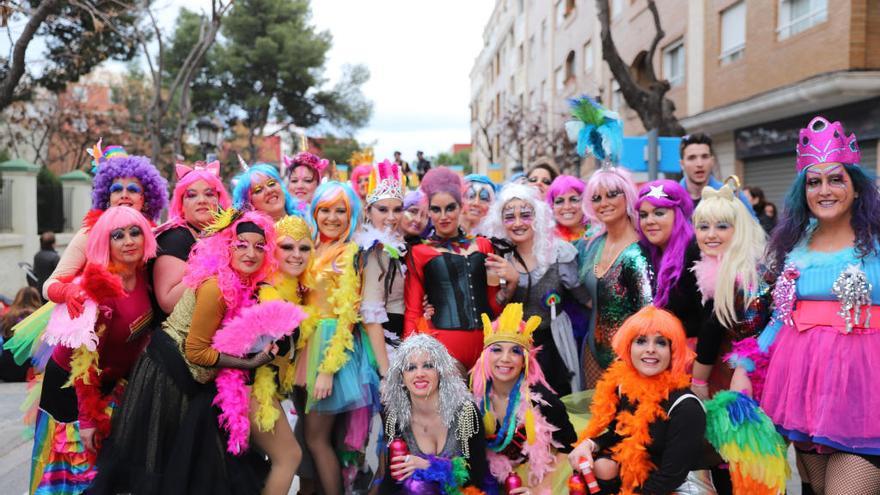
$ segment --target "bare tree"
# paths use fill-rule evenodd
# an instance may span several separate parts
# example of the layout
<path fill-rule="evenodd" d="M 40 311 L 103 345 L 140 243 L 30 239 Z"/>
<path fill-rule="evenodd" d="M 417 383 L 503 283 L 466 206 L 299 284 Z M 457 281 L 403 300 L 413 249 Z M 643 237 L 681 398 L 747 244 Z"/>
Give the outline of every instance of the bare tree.
<path fill-rule="evenodd" d="M 476 139 L 477 151 L 485 156 L 490 164 L 496 161 L 494 152 L 494 148 L 492 145 L 492 136 L 494 128 L 492 115 L 491 114 L 487 120 L 477 119 L 476 124 L 483 139 Z"/>
<path fill-rule="evenodd" d="M 165 85 L 166 55 L 166 43 L 157 19 L 148 6 L 147 11 L 150 22 L 149 28 L 158 45 L 156 54 L 151 53 L 149 46 L 151 36 L 140 30 L 139 41 L 146 59 L 152 81 L 152 97 L 147 115 L 147 126 L 150 134 L 152 162 L 158 164 L 162 153 L 164 127 L 173 110 L 176 110 L 174 129 L 170 137 L 175 155 L 182 155 L 182 142 L 190 116 L 191 108 L 190 94 L 192 83 L 205 58 L 206 53 L 214 43 L 223 17 L 232 5 L 234 0 L 212 0 L 212 8 L 210 16 L 204 18 L 200 26 L 198 40 L 192 47 L 170 84 Z"/>
<path fill-rule="evenodd" d="M 653 61 L 658 47 L 665 34 L 662 28 L 658 10 L 654 0 L 647 0 L 648 8 L 652 16 L 655 29 L 655 35 L 648 50 L 640 52 L 636 57 L 631 67 L 624 62 L 619 53 L 612 36 L 609 4 L 609 0 L 596 0 L 597 13 L 601 26 L 601 35 L 603 58 L 608 64 L 626 102 L 637 113 L 646 130 L 657 129 L 660 135 L 673 136 L 683 135 L 685 131 L 675 116 L 675 104 L 665 96 L 671 87 L 666 79 L 658 79 L 653 66 Z"/>
<path fill-rule="evenodd" d="M 504 148 L 504 153 L 524 168 L 541 160 L 550 162 L 559 169 L 573 171 L 578 175 L 580 171 L 580 157 L 576 154 L 575 144 L 568 140 L 564 128 L 560 126 L 554 127 L 549 124 L 546 118 L 547 112 L 546 106 L 542 104 L 536 108 L 528 111 L 516 103 L 506 109 L 500 120 L 499 124 L 504 141 L 509 145 Z"/>
<path fill-rule="evenodd" d="M 25 56 L 28 47 L 38 29 L 55 10 L 61 0 L 47 0 L 39 4 L 38 8 L 32 12 L 21 34 L 15 43 L 9 63 L 0 85 L 0 108 L 6 108 L 14 99 L 15 91 L 25 72 L 26 65 Z M 6 25 L 6 15 L 4 11 L 4 25 Z"/>

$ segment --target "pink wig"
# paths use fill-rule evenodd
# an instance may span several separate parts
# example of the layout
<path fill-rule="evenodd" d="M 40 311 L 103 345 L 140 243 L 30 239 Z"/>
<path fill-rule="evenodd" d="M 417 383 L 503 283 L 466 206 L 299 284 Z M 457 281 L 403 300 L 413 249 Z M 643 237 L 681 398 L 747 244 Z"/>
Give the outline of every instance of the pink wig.
<path fill-rule="evenodd" d="M 607 191 L 619 190 L 624 193 L 627 214 L 633 227 L 636 228 L 638 224 L 638 215 L 636 203 L 638 199 L 638 192 L 630 172 L 621 167 L 604 167 L 595 171 L 587 182 L 583 197 L 582 206 L 585 216 L 591 224 L 598 227 L 593 239 L 597 238 L 606 231 L 606 226 L 597 218 L 592 199 L 601 188 Z"/>
<path fill-rule="evenodd" d="M 568 175 L 561 175 L 554 179 L 546 194 L 546 200 L 548 204 L 552 209 L 554 205 L 554 201 L 556 197 L 569 192 L 572 191 L 582 196 L 585 189 L 585 183 L 580 179 L 576 177 Z"/>
<path fill-rule="evenodd" d="M 353 188 L 356 193 L 360 194 L 359 191 L 358 182 L 360 178 L 365 176 L 369 176 L 372 170 L 371 165 L 357 165 L 353 170 L 350 177 L 350 181 Z"/>
<path fill-rule="evenodd" d="M 199 180 L 203 180 L 218 193 L 219 208 L 225 209 L 229 208 L 232 202 L 229 194 L 219 176 L 219 163 L 204 164 L 203 162 L 196 162 L 194 168 L 180 164 L 176 165 L 177 182 L 174 189 L 169 207 L 169 218 L 167 223 L 170 227 L 183 226 L 186 222 L 183 209 L 183 198 L 188 187 Z"/>
<path fill-rule="evenodd" d="M 422 179 L 420 187 L 427 197 L 429 202 L 434 195 L 438 193 L 447 193 L 451 195 L 460 206 L 462 203 L 462 193 L 464 185 L 461 176 L 446 167 L 437 167 L 428 171 Z"/>
<path fill-rule="evenodd" d="M 276 239 L 273 222 L 267 215 L 256 211 L 247 211 L 229 226 L 213 235 L 198 240 L 192 250 L 183 279 L 185 285 L 195 290 L 206 280 L 213 277 L 217 277 L 219 286 L 230 315 L 235 315 L 240 308 L 246 306 L 258 284 L 275 271 L 277 264 L 274 254 Z M 252 222 L 264 231 L 265 253 L 262 267 L 254 274 L 245 278 L 232 268 L 232 246 L 237 240 L 236 229 L 238 225 L 245 222 Z"/>
<path fill-rule="evenodd" d="M 140 228 L 144 237 L 144 249 L 142 261 L 146 261 L 156 256 L 156 241 L 150 225 L 145 216 L 132 208 L 127 206 L 109 207 L 100 217 L 92 228 L 88 236 L 87 257 L 89 262 L 106 266 L 110 265 L 110 233 L 116 229 L 136 226 Z"/>

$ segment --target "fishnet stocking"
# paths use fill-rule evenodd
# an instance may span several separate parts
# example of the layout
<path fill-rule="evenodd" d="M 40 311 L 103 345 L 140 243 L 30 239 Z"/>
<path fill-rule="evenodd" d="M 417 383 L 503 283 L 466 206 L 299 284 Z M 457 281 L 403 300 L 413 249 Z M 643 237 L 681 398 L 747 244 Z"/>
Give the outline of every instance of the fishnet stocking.
<path fill-rule="evenodd" d="M 798 451 L 797 456 L 802 478 L 809 483 L 816 495 L 848 495 L 852 494 L 867 495 L 880 495 L 880 470 L 868 461 L 857 455 L 838 452 L 829 455 L 815 454 L 810 454 Z"/>

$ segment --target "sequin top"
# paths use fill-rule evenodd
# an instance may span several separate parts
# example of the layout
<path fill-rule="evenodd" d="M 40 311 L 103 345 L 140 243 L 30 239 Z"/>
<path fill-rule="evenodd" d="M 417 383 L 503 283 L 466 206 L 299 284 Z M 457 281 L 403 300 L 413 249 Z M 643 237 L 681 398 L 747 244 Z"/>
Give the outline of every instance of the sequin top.
<path fill-rule="evenodd" d="M 614 354 L 610 344 L 613 337 L 624 320 L 652 301 L 650 262 L 638 243 L 634 242 L 624 249 L 602 277 L 596 277 L 595 268 L 601 257 L 607 234 L 603 234 L 591 243 L 581 242 L 577 244 L 580 261 L 580 277 L 584 282 L 593 302 L 593 307 L 587 337 L 587 345 L 591 353 L 584 352 L 584 364 L 587 388 L 592 388 L 603 370 L 608 367 L 614 358 Z M 602 368 L 597 370 L 590 363 L 590 358 Z"/>

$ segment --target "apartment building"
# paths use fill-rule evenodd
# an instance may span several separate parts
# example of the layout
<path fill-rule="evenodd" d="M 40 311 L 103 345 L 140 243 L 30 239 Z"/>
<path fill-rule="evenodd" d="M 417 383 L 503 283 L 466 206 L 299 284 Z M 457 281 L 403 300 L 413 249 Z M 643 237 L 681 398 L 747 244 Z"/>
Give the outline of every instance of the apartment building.
<path fill-rule="evenodd" d="M 653 61 L 657 74 L 672 84 L 668 97 L 676 104 L 676 114 L 688 132 L 707 132 L 715 138 L 720 177 L 736 172 L 746 184 L 761 185 L 771 201 L 779 202 L 794 175 L 794 147 L 798 130 L 816 114 L 843 121 L 847 130 L 858 134 L 864 166 L 878 170 L 878 144 L 880 140 L 880 2 L 869 0 L 660 0 L 656 1 L 664 34 Z M 623 116 L 627 136 L 645 133 L 634 111 L 627 108 L 603 58 L 595 0 L 498 0 L 484 31 L 484 47 L 471 70 L 473 166 L 484 171 L 489 163 L 486 150 L 492 150 L 494 161 L 510 169 L 518 164 L 510 162 L 497 122 L 501 113 L 513 103 L 545 114 L 547 121 L 556 127 L 567 119 L 567 98 L 582 94 L 593 95 Z M 621 56 L 628 64 L 646 53 L 656 32 L 646 0 L 608 0 L 614 38 Z"/>

